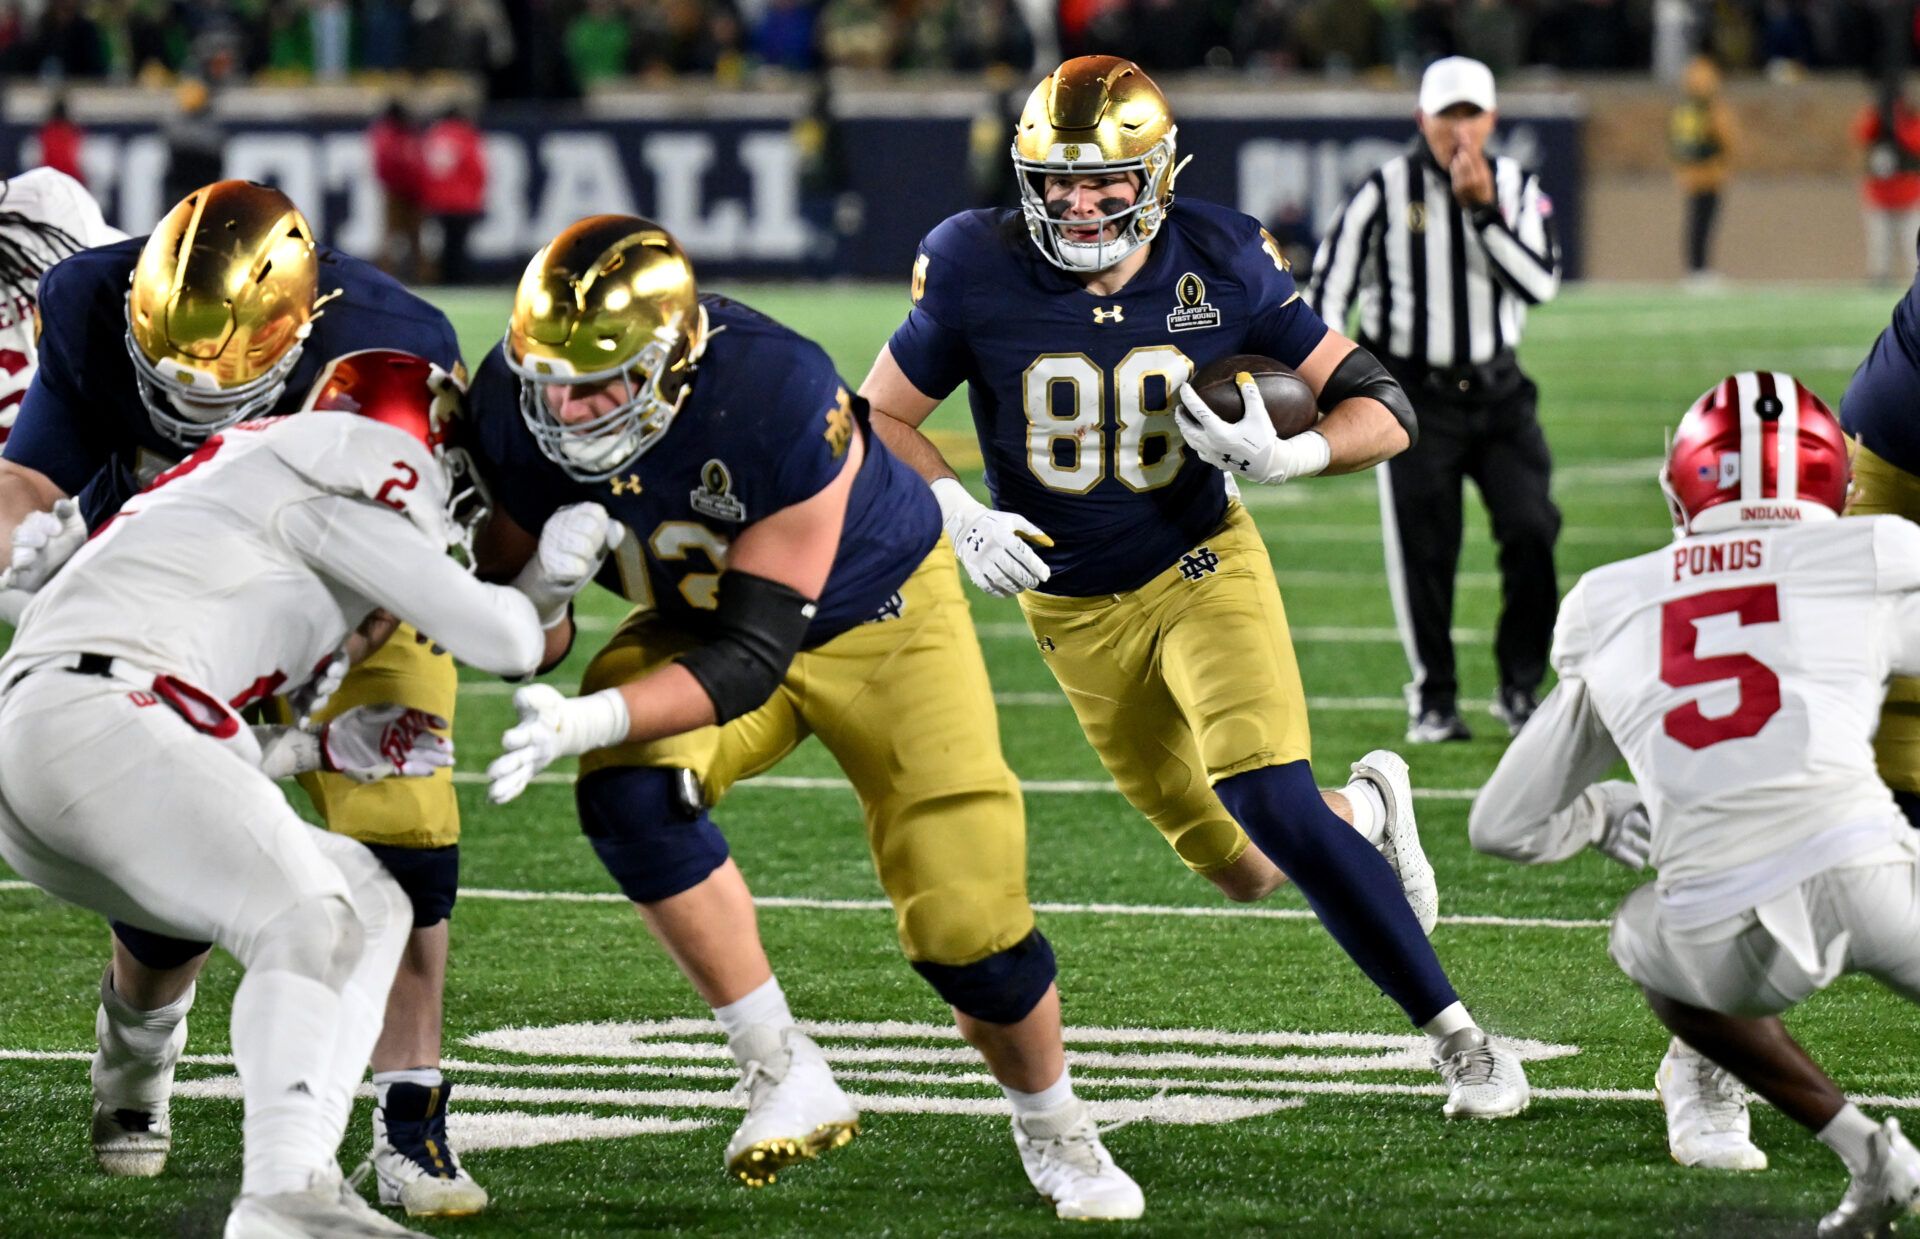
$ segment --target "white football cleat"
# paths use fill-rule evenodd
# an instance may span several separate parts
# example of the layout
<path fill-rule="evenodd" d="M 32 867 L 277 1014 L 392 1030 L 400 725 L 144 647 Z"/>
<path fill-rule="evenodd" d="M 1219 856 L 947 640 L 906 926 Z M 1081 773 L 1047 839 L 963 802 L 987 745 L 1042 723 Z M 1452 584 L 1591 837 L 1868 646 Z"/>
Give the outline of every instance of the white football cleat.
<path fill-rule="evenodd" d="M 1820 1239 L 1885 1235 L 1897 1220 L 1920 1212 L 1920 1154 L 1901 1132 L 1896 1119 L 1887 1119 L 1869 1141 L 1871 1160 L 1866 1174 L 1855 1176 L 1840 1204 L 1820 1220 L 1817 1231 Z"/>
<path fill-rule="evenodd" d="M 1386 824 L 1378 849 L 1397 873 L 1408 901 L 1424 933 L 1431 935 L 1438 921 L 1439 907 L 1436 876 L 1422 846 L 1413 809 L 1413 798 L 1407 762 L 1396 753 L 1380 748 L 1368 753 L 1349 767 L 1354 777 L 1374 785 L 1386 807 Z"/>
<path fill-rule="evenodd" d="M 380 1086 L 373 1118 L 371 1164 L 377 1176 L 379 1201 L 383 1206 L 403 1208 L 409 1217 L 465 1217 L 483 1212 L 489 1201 L 489 1195 L 460 1164 L 446 1134 L 446 1106 L 452 1087 L 444 1081 L 438 1086 L 398 1083 Z"/>
<path fill-rule="evenodd" d="M 1669 1150 L 1674 1160 L 1682 1166 L 1735 1171 L 1765 1171 L 1769 1159 L 1751 1140 L 1747 1091 L 1737 1078 L 1675 1037 L 1658 1067 L 1655 1084 L 1665 1112 Z"/>
<path fill-rule="evenodd" d="M 376 1212 L 334 1173 L 315 1176 L 308 1190 L 267 1195 L 241 1195 L 228 1215 L 222 1235 L 227 1239 L 431 1239 L 421 1233 L 401 1227 Z"/>
<path fill-rule="evenodd" d="M 164 1171 L 171 1145 L 169 1105 L 163 1100 L 147 1109 L 111 1107 L 97 1100 L 92 1105 L 91 1139 L 94 1158 L 102 1173 L 118 1177 L 156 1177 Z"/>
<path fill-rule="evenodd" d="M 728 1172 L 750 1188 L 771 1184 L 785 1167 L 847 1144 L 859 1131 L 858 1111 L 838 1086 L 818 1045 L 796 1027 L 779 1028 L 756 1024 L 730 1040 L 729 1047 L 744 1069 L 740 1086 L 747 1094 L 747 1114 L 726 1145 L 725 1162 Z"/>
<path fill-rule="evenodd" d="M 1511 1117 L 1523 1112 L 1530 1104 L 1530 1089 L 1521 1061 L 1512 1052 L 1498 1045 L 1483 1030 L 1472 1026 L 1449 1035 L 1431 1054 L 1431 1060 L 1450 1090 L 1443 1111 L 1448 1118 L 1461 1117 L 1492 1119 Z"/>
<path fill-rule="evenodd" d="M 1144 1213 L 1144 1196 L 1138 1184 L 1118 1166 L 1102 1144 L 1098 1130 L 1084 1102 L 1076 1097 L 1057 1109 L 1025 1117 L 1016 1114 L 1012 1121 L 1013 1134 L 1026 1174 L 1037 1191 L 1054 1205 L 1058 1218 L 1074 1220 L 1125 1220 L 1138 1218 Z"/>

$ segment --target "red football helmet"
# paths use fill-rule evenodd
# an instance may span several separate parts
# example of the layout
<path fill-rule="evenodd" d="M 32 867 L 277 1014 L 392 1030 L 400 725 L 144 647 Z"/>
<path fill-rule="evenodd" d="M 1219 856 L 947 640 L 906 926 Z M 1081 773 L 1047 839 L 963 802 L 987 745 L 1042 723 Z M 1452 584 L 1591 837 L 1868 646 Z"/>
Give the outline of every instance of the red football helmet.
<path fill-rule="evenodd" d="M 472 539 L 491 511 L 491 500 L 466 450 L 447 443 L 450 426 L 460 409 L 465 388 L 460 379 L 425 358 L 399 350 L 371 349 L 347 353 L 333 360 L 312 385 L 302 410 L 354 413 L 402 431 L 423 444 L 440 466 L 446 479 L 445 513 L 450 522 L 453 544 L 470 568 L 474 565 Z"/>
<path fill-rule="evenodd" d="M 1844 506 L 1851 478 L 1847 442 L 1835 416 L 1820 398 L 1790 375 L 1777 372 L 1743 372 L 1728 377 L 1703 394 L 1685 414 L 1671 442 L 1660 480 L 1677 527 L 1684 533 L 1712 532 L 1744 525 L 1778 524 L 1837 515 Z"/>
<path fill-rule="evenodd" d="M 447 372 L 425 358 L 398 350 L 368 349 L 341 355 L 327 365 L 311 388 L 302 410 L 356 413 L 405 432 L 438 456 L 444 443 L 447 423 L 457 410 L 460 391 L 459 383 Z"/>

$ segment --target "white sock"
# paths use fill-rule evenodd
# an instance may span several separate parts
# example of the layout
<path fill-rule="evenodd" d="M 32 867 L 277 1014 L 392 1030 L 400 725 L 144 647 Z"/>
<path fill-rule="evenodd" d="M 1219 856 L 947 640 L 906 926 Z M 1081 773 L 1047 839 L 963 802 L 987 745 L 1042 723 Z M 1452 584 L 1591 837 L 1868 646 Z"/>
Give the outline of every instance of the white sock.
<path fill-rule="evenodd" d="M 1439 1013 L 1422 1027 L 1435 1051 L 1446 1038 L 1463 1029 L 1475 1027 L 1475 1023 L 1462 1002 L 1456 1001 Z"/>
<path fill-rule="evenodd" d="M 730 1041 L 749 1027 L 764 1025 L 777 1029 L 791 1027 L 795 1022 L 776 976 L 735 1001 L 713 1009 L 714 1016 Z"/>
<path fill-rule="evenodd" d="M 1016 1116 L 1033 1115 L 1055 1110 L 1071 1101 L 1075 1096 L 1071 1083 L 1070 1070 L 1063 1066 L 1062 1074 L 1053 1084 L 1038 1092 L 1028 1093 L 1001 1084 L 1002 1091 L 1009 1100 Z"/>
<path fill-rule="evenodd" d="M 187 1036 L 186 1017 L 194 1001 L 195 988 L 192 984 L 177 1001 L 147 1012 L 131 1006 L 113 989 L 110 968 L 102 977 L 96 1023 L 98 1050 L 92 1059 L 91 1074 L 94 1090 L 100 1100 L 113 1108 L 148 1109 L 166 1100 L 171 1090 L 174 1070 Z"/>
<path fill-rule="evenodd" d="M 389 994 L 411 930 L 411 905 L 397 889 L 383 894 L 356 883 L 352 891 L 355 910 L 365 930 L 363 953 L 340 989 L 338 1033 L 328 1067 L 326 1098 L 335 1146 L 344 1137 L 356 1093 L 384 1024 Z M 350 881 L 357 876 L 348 870 Z"/>
<path fill-rule="evenodd" d="M 335 1052 L 341 1011 L 341 997 L 324 983 L 283 969 L 247 971 L 233 999 L 231 1041 L 244 1099 L 242 1194 L 267 1195 L 308 1189 L 314 1175 L 332 1172 L 341 1133 L 328 1110 L 326 1070 Z"/>
<path fill-rule="evenodd" d="M 375 1107 L 383 1110 L 387 1103 L 388 1091 L 394 1084 L 406 1084 L 429 1088 L 442 1087 L 445 1082 L 442 1070 L 438 1066 L 390 1071 L 377 1071 L 372 1074 L 372 1082 L 375 1088 Z"/>
<path fill-rule="evenodd" d="M 1865 1174 L 1871 1163 L 1870 1139 L 1880 1128 L 1849 1101 L 1817 1134 L 1817 1138 L 1836 1153 L 1855 1177 Z"/>
<path fill-rule="evenodd" d="M 1355 830 L 1377 847 L 1384 837 L 1386 826 L 1386 805 L 1378 789 L 1368 780 L 1356 779 L 1341 789 L 1349 804 Z"/>

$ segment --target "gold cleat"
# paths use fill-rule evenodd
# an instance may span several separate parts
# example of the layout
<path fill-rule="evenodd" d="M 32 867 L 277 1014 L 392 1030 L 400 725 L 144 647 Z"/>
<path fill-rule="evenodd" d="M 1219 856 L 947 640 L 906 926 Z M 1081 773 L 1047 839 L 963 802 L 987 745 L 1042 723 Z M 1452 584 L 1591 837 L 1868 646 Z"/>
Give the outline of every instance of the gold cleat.
<path fill-rule="evenodd" d="M 820 1155 L 848 1144 L 861 1131 L 857 1121 L 826 1123 L 802 1139 L 780 1138 L 757 1142 L 736 1154 L 728 1163 L 728 1171 L 748 1188 L 764 1187 L 776 1182 L 778 1173 L 799 1162 L 817 1159 Z"/>

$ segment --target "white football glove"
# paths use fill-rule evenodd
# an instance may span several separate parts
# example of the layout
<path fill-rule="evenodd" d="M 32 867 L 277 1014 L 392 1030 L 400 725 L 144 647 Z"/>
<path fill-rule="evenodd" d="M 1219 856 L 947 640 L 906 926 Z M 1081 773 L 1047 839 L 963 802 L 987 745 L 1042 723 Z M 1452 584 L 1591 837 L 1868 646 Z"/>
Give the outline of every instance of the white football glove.
<path fill-rule="evenodd" d="M 588 502 L 562 507 L 552 514 L 542 528 L 536 553 L 511 584 L 534 602 L 543 630 L 561 622 L 573 597 L 593 579 L 607 555 L 617 548 L 625 536 L 625 527 L 612 519 L 599 503 Z"/>
<path fill-rule="evenodd" d="M 446 718 L 401 705 L 363 705 L 348 709 L 329 722 L 319 733 L 326 770 L 342 774 L 359 783 L 370 783 L 393 776 L 422 777 L 454 764 L 453 740 L 436 732 L 450 726 Z"/>
<path fill-rule="evenodd" d="M 321 712 L 342 683 L 350 667 L 350 662 L 345 645 L 327 657 L 308 681 L 283 695 L 294 716 L 294 726 L 303 729 L 310 728 L 315 715 Z"/>
<path fill-rule="evenodd" d="M 629 735 L 630 716 L 623 696 L 616 687 L 581 698 L 568 698 L 550 686 L 537 684 L 518 689 L 513 698 L 520 722 L 502 735 L 503 754 L 486 769 L 489 801 L 502 805 L 517 797 L 540 771 L 557 759 L 620 743 Z"/>
<path fill-rule="evenodd" d="M 1622 780 L 1609 780 L 1592 785 L 1584 794 L 1595 802 L 1597 820 L 1591 846 L 1602 854 L 1631 870 L 1643 870 L 1649 862 L 1651 847 L 1651 824 L 1638 787 L 1633 783 Z"/>
<path fill-rule="evenodd" d="M 10 559 L 5 572 L 0 572 L 0 589 L 16 589 L 31 593 L 41 589 L 53 575 L 87 540 L 88 530 L 74 499 L 64 498 L 55 503 L 51 511 L 33 512 L 18 524 L 12 533 Z"/>
<path fill-rule="evenodd" d="M 1233 476 L 1263 484 L 1276 484 L 1322 472 L 1330 462 L 1330 444 L 1320 432 L 1311 429 L 1286 440 L 1277 437 L 1256 383 L 1249 378 L 1239 383 L 1244 409 L 1240 422 L 1230 424 L 1222 421 L 1187 382 L 1180 386 L 1173 416 L 1185 442 L 1203 461 Z"/>
<path fill-rule="evenodd" d="M 1051 569 L 1033 549 L 1033 545 L 1052 547 L 1052 540 L 1028 520 L 1016 514 L 991 509 L 977 500 L 954 478 L 940 478 L 931 485 L 942 512 L 944 526 L 962 566 L 978 588 L 995 597 L 1009 597 L 1048 581 Z"/>

